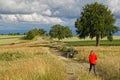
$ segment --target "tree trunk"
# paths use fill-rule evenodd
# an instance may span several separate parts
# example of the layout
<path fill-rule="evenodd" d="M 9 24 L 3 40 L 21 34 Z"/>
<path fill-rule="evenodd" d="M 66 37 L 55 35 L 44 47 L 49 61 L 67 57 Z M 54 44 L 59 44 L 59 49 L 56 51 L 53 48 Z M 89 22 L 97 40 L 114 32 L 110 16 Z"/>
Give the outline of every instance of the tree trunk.
<path fill-rule="evenodd" d="M 100 46 L 100 35 L 96 35 L 96 46 Z"/>

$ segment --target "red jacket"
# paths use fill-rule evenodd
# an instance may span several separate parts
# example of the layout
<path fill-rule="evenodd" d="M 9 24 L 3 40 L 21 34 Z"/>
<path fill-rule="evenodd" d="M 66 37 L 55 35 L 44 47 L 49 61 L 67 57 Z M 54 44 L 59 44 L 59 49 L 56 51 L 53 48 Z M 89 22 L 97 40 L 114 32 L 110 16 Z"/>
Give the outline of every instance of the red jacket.
<path fill-rule="evenodd" d="M 95 53 L 93 53 L 89 55 L 89 63 L 94 64 L 96 64 L 97 57 Z"/>

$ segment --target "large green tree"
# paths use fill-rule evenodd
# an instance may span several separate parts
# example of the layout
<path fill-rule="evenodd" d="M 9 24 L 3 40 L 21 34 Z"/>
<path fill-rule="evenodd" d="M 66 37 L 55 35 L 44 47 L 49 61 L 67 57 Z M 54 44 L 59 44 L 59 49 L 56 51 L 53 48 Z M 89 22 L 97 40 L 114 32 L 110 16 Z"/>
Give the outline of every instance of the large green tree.
<path fill-rule="evenodd" d="M 52 26 L 50 31 L 49 34 L 51 37 L 52 38 L 58 38 L 60 40 L 65 38 L 72 37 L 72 32 L 69 27 L 66 27 L 59 24 L 54 25 Z"/>
<path fill-rule="evenodd" d="M 115 19 L 112 13 L 107 7 L 102 4 L 100 4 L 96 2 L 92 4 L 88 4 L 84 6 L 86 7 L 83 7 L 83 11 L 81 13 L 81 17 L 75 21 L 75 27 L 78 29 L 76 30 L 79 35 L 80 38 L 86 38 L 88 35 L 91 39 L 95 37 L 96 37 L 96 46 L 99 46 L 100 44 L 100 39 L 102 39 L 102 38 L 107 36 L 108 40 L 112 40 L 113 39 L 112 36 L 114 33 L 118 31 L 118 27 L 114 25 L 115 23 Z"/>

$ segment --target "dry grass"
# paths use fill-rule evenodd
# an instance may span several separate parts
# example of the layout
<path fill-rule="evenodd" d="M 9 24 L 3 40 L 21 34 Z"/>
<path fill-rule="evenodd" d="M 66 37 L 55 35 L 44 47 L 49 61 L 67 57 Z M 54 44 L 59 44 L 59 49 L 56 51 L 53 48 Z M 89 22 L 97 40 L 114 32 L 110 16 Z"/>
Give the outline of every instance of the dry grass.
<path fill-rule="evenodd" d="M 80 53 L 76 56 L 79 61 L 87 62 L 88 64 L 88 60 L 89 52 L 92 50 L 94 50 L 98 56 L 97 69 L 98 75 L 104 79 L 105 80 L 119 80 L 120 78 L 120 57 L 119 59 L 120 55 L 120 46 L 115 46 L 107 47 L 109 46 L 103 47 L 96 47 L 90 46 L 92 47 L 76 47 L 76 48 L 79 52 Z"/>
<path fill-rule="evenodd" d="M 51 54 L 50 53 L 48 48 L 44 47 L 28 47 L 22 46 L 24 47 L 20 46 L 19 48 L 17 44 L 17 47 L 13 46 L 12 47 L 8 46 L 1 47 L 0 50 L 0 54 L 4 54 L 5 52 L 13 54 L 12 53 L 20 52 L 18 53 L 23 54 L 27 57 L 21 59 L 17 59 L 10 61 L 8 61 L 0 60 L 0 80 L 65 80 L 65 69 L 62 61 L 59 60 Z"/>
<path fill-rule="evenodd" d="M 0 80 L 66 80 L 66 69 L 64 65 L 64 62 L 59 59 L 54 55 L 50 54 L 49 48 L 47 47 L 41 47 L 41 43 L 40 45 L 35 42 L 28 42 L 30 43 L 16 44 L 11 46 L 11 45 L 4 46 L 0 46 L 0 55 L 6 53 L 6 52 L 15 55 L 12 53 L 19 53 L 25 56 L 26 57 L 20 58 L 13 58 L 12 61 L 0 60 Z M 89 53 L 91 50 L 94 50 L 98 56 L 97 68 L 97 72 L 99 76 L 100 77 L 96 77 L 92 74 L 89 74 L 85 71 L 83 71 L 77 74 L 78 76 L 78 80 L 119 80 L 120 78 L 120 57 L 120 46 L 105 46 L 101 47 L 87 46 L 84 46 L 80 47 L 75 47 L 79 52 L 79 54 L 75 56 L 79 61 L 83 62 L 88 63 L 88 59 Z M 89 69 L 89 66 L 85 66 L 88 67 Z"/>

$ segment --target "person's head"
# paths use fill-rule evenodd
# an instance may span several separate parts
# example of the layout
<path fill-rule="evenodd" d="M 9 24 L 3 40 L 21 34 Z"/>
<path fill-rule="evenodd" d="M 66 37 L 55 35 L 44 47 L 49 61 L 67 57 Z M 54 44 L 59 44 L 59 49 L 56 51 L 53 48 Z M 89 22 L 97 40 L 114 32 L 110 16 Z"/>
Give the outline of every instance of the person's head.
<path fill-rule="evenodd" d="M 90 53 L 91 55 L 93 52 L 93 50 L 91 50 Z"/>

